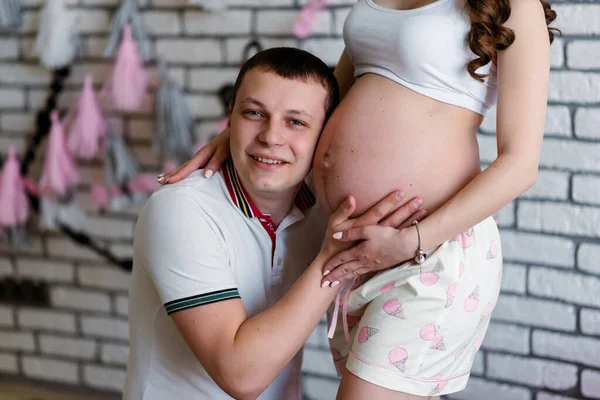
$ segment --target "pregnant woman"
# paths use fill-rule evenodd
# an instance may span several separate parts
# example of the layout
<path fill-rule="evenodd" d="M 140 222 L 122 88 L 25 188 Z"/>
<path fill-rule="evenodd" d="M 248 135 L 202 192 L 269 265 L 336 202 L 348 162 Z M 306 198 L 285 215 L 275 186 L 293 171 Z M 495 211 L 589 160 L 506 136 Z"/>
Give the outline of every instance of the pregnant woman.
<path fill-rule="evenodd" d="M 421 222 L 402 229 L 373 225 L 336 233 L 335 238 L 357 244 L 333 258 L 325 267 L 323 284 L 345 282 L 335 303 L 330 334 L 335 364 L 342 377 L 337 399 L 408 399 L 431 398 L 461 390 L 466 386 L 472 364 L 483 339 L 499 293 L 502 269 L 500 241 L 492 216 L 535 183 L 544 129 L 552 28 L 547 27 L 557 16 L 546 1 L 534 0 L 358 0 L 344 24 L 345 49 L 335 71 L 343 98 L 323 130 L 313 164 L 314 184 L 323 207 L 332 212 L 347 195 L 354 195 L 359 215 L 396 188 L 402 188 L 407 199 L 420 195 L 429 216 Z M 175 182 L 206 163 L 209 176 L 228 155 L 227 130 L 179 169 L 158 178 L 161 183 Z M 481 172 L 476 133 L 486 111 L 497 103 L 497 159 Z"/>

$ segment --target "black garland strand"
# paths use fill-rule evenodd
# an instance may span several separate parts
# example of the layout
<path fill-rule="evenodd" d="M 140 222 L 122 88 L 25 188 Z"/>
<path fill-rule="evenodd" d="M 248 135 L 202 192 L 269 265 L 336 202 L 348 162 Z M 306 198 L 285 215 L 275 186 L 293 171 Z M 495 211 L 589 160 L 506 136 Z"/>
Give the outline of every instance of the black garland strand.
<path fill-rule="evenodd" d="M 38 111 L 36 121 L 36 130 L 29 143 L 21 165 L 21 175 L 25 177 L 28 173 L 31 165 L 35 158 L 36 152 L 41 142 L 49 133 L 51 126 L 50 114 L 57 106 L 59 96 L 63 90 L 65 81 L 71 73 L 71 68 L 68 66 L 53 71 L 52 81 L 50 87 L 51 91 L 48 97 L 44 108 Z M 59 223 L 59 228 L 62 233 L 80 245 L 87 247 L 120 268 L 127 271 L 131 271 L 133 263 L 132 259 L 120 259 L 97 243 L 88 235 L 80 231 L 76 231 L 65 225 Z M 28 196 L 32 207 L 38 214 L 40 210 L 40 202 L 38 197 L 28 192 Z"/>

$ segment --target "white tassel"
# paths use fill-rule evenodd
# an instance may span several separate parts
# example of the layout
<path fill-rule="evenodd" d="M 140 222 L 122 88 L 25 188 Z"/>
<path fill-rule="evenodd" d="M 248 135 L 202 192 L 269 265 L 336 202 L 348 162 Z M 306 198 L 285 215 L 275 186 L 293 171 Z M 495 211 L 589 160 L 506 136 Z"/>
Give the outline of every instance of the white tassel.
<path fill-rule="evenodd" d="M 217 12 L 225 10 L 228 6 L 227 0 L 189 0 L 189 4 L 193 5 L 197 5 L 201 7 L 205 10 L 211 12 Z"/>
<path fill-rule="evenodd" d="M 22 21 L 21 16 L 21 0 L 0 0 L 0 27 L 8 28 L 20 26 Z"/>
<path fill-rule="evenodd" d="M 129 25 L 131 29 L 131 33 L 133 38 L 138 44 L 139 51 L 145 61 L 149 60 L 150 56 L 150 51 L 149 42 L 143 26 L 142 20 L 138 8 L 137 0 L 122 0 L 121 6 L 113 18 L 111 24 L 111 32 L 110 37 L 104 52 L 104 57 L 113 57 L 116 53 L 120 43 L 125 25 Z"/>
<path fill-rule="evenodd" d="M 71 64 L 77 51 L 79 42 L 78 34 L 76 27 L 75 15 L 65 7 L 64 0 L 47 0 L 41 12 L 39 31 L 36 39 L 35 48 L 35 52 L 39 55 L 42 65 L 51 70 L 60 68 Z"/>

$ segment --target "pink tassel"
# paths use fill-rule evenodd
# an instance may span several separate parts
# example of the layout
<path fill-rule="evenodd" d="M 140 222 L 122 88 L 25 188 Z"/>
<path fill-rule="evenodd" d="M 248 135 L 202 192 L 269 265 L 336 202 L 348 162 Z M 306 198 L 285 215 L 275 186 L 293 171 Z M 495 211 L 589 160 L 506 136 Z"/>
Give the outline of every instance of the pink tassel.
<path fill-rule="evenodd" d="M 318 13 L 326 4 L 326 0 L 312 0 L 309 4 L 304 7 L 294 25 L 294 32 L 296 37 L 301 39 L 305 38 L 309 36 L 313 29 L 316 18 Z"/>
<path fill-rule="evenodd" d="M 14 146 L 9 147 L 8 157 L 4 165 L 0 179 L 0 226 L 5 227 L 14 227 L 25 224 L 29 215 L 29 202 L 20 173 L 20 167 L 16 157 Z"/>
<path fill-rule="evenodd" d="M 59 196 L 64 196 L 69 188 L 76 184 L 78 180 L 78 175 L 74 164 L 70 154 L 68 153 L 64 131 L 59 119 L 57 111 L 52 111 L 51 116 L 51 122 L 52 122 L 44 164 L 44 169 L 40 183 L 40 190 L 44 193 L 50 192 Z"/>
<path fill-rule="evenodd" d="M 107 188 L 103 185 L 96 184 L 92 186 L 90 194 L 92 201 L 95 205 L 101 208 L 105 208 L 107 206 L 109 198 Z"/>
<path fill-rule="evenodd" d="M 92 159 L 96 154 L 98 150 L 100 140 L 105 138 L 107 129 L 105 120 L 93 89 L 93 77 L 88 74 L 85 78 L 81 94 L 71 110 L 70 115 L 70 120 L 68 146 L 70 153 L 83 159 Z"/>
<path fill-rule="evenodd" d="M 163 172 L 169 172 L 175 170 L 178 166 L 178 165 L 175 161 L 171 160 L 167 160 L 163 165 Z"/>
<path fill-rule="evenodd" d="M 126 24 L 123 29 L 122 41 L 118 51 L 117 56 L 113 70 L 103 89 L 103 95 L 107 97 L 108 102 L 116 109 L 124 111 L 134 111 L 139 108 L 146 95 L 146 91 L 149 80 L 139 53 L 136 42 L 132 39 L 131 28 Z"/>
<path fill-rule="evenodd" d="M 149 174 L 138 174 L 136 178 L 129 183 L 128 186 L 129 191 L 133 193 L 140 192 L 153 192 L 157 188 L 156 179 L 155 175 Z"/>

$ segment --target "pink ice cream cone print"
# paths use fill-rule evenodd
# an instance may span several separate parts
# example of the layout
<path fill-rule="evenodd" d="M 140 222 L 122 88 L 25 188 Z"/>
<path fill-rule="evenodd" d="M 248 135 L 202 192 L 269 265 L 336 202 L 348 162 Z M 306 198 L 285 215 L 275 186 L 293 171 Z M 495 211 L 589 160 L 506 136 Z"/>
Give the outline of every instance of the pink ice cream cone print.
<path fill-rule="evenodd" d="M 473 228 L 470 228 L 467 232 L 463 232 L 458 235 L 453 239 L 450 241 L 458 241 L 460 245 L 462 248 L 466 248 L 470 247 L 472 243 L 471 241 L 471 237 L 473 232 Z"/>
<path fill-rule="evenodd" d="M 392 289 L 395 283 L 395 281 L 390 281 L 381 287 L 380 291 L 383 293 L 385 293 Z"/>
<path fill-rule="evenodd" d="M 465 311 L 470 312 L 472 312 L 476 310 L 479 304 L 479 286 L 476 286 L 474 290 L 473 291 L 464 302 L 464 307 Z"/>
<path fill-rule="evenodd" d="M 333 358 L 334 364 L 339 374 L 343 374 L 346 370 L 345 365 L 345 359 L 341 354 L 339 350 L 335 348 L 331 348 L 331 353 Z"/>
<path fill-rule="evenodd" d="M 473 363 L 477 353 L 479 350 L 481 346 L 483 341 L 483 337 L 481 337 L 475 342 L 474 347 L 474 351 L 472 352 L 471 359 L 471 363 Z"/>
<path fill-rule="evenodd" d="M 365 343 L 368 339 L 374 335 L 379 332 L 379 329 L 371 327 L 365 326 L 360 330 L 359 334 L 359 338 L 358 336 L 359 343 Z"/>
<path fill-rule="evenodd" d="M 383 307 L 385 312 L 389 315 L 395 317 L 399 319 L 405 319 L 405 316 L 403 310 L 402 305 L 398 300 L 394 299 L 393 299 L 386 302 Z"/>
<path fill-rule="evenodd" d="M 428 324 L 423 327 L 420 332 L 420 336 L 423 340 L 427 341 L 431 341 L 430 349 L 445 350 L 445 345 L 443 340 L 443 336 L 439 332 L 439 327 L 433 324 Z"/>
<path fill-rule="evenodd" d="M 421 272 L 420 277 L 420 282 L 426 286 L 431 286 L 435 284 L 438 280 L 440 276 L 439 275 L 443 268 L 442 264 L 438 261 L 433 269 L 429 272 Z"/>
<path fill-rule="evenodd" d="M 438 383 L 429 395 L 430 396 L 432 396 L 440 394 L 448 384 L 448 381 L 443 379 L 441 375 L 437 375 L 432 379 L 438 381 Z"/>
<path fill-rule="evenodd" d="M 352 330 L 360 321 L 362 317 L 362 315 L 356 316 L 351 315 L 347 315 L 346 318 L 349 330 Z"/>
<path fill-rule="evenodd" d="M 490 245 L 488 251 L 486 255 L 486 259 L 491 259 L 496 258 L 498 252 L 497 248 L 496 243 L 493 239 L 490 243 Z"/>
<path fill-rule="evenodd" d="M 459 262 L 459 277 L 463 275 L 464 271 L 465 268 L 463 263 L 461 262 Z"/>
<path fill-rule="evenodd" d="M 397 369 L 404 373 L 407 359 L 408 359 L 408 355 L 407 351 L 403 348 L 395 348 L 389 352 L 388 357 L 390 364 L 394 365 Z"/>
<path fill-rule="evenodd" d="M 428 324 L 423 327 L 420 332 L 420 337 L 424 340 L 429 341 L 433 340 L 435 335 L 438 331 L 439 327 L 433 324 Z"/>
<path fill-rule="evenodd" d="M 484 307 L 484 308 L 480 317 L 480 322 L 483 322 L 488 316 L 491 310 L 492 306 L 492 305 L 489 301 Z"/>
<path fill-rule="evenodd" d="M 443 338 L 439 333 L 436 333 L 429 348 L 442 351 L 446 350 L 446 349 Z"/>
<path fill-rule="evenodd" d="M 450 284 L 446 292 L 447 296 L 447 301 L 445 307 L 446 308 L 450 307 L 453 304 L 455 296 L 457 284 L 457 282 Z"/>

